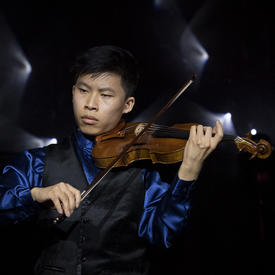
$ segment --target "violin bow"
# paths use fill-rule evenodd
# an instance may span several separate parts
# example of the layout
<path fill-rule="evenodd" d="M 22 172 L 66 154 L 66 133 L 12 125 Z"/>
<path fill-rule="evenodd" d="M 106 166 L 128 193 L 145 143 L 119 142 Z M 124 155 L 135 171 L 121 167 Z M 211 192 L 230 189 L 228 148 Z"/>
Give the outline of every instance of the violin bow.
<path fill-rule="evenodd" d="M 173 104 L 185 91 L 195 80 L 195 75 L 193 75 L 193 77 L 184 84 L 178 91 L 168 102 L 153 118 L 133 139 L 130 143 L 128 143 L 116 158 L 103 170 L 97 175 L 87 189 L 82 191 L 81 196 L 81 203 L 90 193 L 103 179 L 120 159 L 126 154 L 128 150 L 155 122 L 158 118 L 170 108 Z M 60 223 L 62 221 L 67 217 L 63 214 L 59 214 L 53 221 L 54 224 Z"/>

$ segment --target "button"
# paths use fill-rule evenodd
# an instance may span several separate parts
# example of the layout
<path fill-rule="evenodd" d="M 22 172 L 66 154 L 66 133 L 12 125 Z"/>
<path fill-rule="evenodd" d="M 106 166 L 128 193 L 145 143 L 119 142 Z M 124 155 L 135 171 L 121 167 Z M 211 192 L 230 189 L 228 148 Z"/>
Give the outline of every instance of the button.
<path fill-rule="evenodd" d="M 82 223 L 86 224 L 90 221 L 86 218 L 82 218 L 82 221 L 81 219 Z"/>
<path fill-rule="evenodd" d="M 81 260 L 82 262 L 86 262 L 87 258 L 86 257 L 82 257 Z"/>

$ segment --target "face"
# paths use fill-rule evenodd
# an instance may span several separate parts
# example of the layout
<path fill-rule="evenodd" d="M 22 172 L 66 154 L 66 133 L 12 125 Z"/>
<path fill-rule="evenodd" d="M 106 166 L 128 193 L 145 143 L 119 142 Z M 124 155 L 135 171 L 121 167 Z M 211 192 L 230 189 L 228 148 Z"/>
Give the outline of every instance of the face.
<path fill-rule="evenodd" d="M 121 84 L 121 76 L 111 73 L 103 73 L 96 76 L 91 75 L 91 74 L 79 76 L 72 90 L 73 96 L 73 107 L 75 119 L 78 126 L 83 133 L 89 135 L 96 136 L 111 130 L 117 125 L 123 115 L 131 111 L 134 105 L 135 101 L 133 97 L 126 98 L 126 94 Z"/>

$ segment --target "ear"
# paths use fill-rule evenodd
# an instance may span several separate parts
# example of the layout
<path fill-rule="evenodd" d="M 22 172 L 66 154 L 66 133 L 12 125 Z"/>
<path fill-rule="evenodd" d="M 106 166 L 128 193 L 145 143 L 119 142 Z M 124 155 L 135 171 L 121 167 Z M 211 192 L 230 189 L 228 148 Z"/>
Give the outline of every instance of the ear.
<path fill-rule="evenodd" d="M 133 97 L 128 97 L 125 101 L 124 105 L 123 114 L 125 114 L 131 112 L 132 108 L 133 109 L 135 102 L 135 98 Z"/>

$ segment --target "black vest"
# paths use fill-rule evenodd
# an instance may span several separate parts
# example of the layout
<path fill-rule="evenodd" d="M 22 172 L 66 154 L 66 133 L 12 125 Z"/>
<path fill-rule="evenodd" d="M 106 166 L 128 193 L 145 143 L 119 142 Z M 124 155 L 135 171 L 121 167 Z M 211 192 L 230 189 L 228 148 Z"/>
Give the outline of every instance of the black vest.
<path fill-rule="evenodd" d="M 70 275 L 83 274 L 129 274 L 133 275 L 140 274 L 148 274 L 147 250 L 145 241 L 138 237 L 138 226 L 143 209 L 144 197 L 144 184 L 142 178 L 141 169 L 132 167 L 127 169 L 116 168 L 110 172 L 80 205 L 69 218 L 57 225 L 52 225 L 51 219 L 57 216 L 57 211 L 45 209 L 41 211 L 39 226 L 43 240 L 43 249 L 35 267 L 35 274 L 66 274 Z M 87 183 L 85 176 L 71 140 L 66 138 L 62 143 L 46 147 L 46 154 L 43 186 L 47 186 L 62 182 L 69 183 L 80 190 L 86 189 Z"/>

